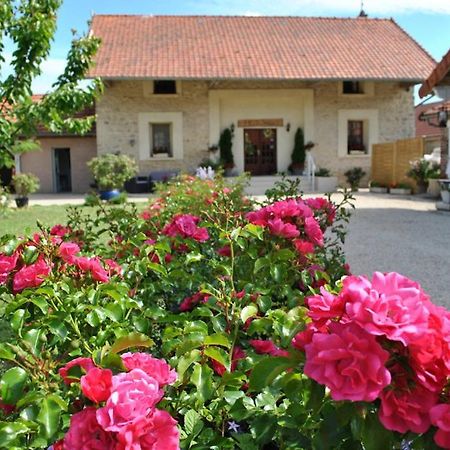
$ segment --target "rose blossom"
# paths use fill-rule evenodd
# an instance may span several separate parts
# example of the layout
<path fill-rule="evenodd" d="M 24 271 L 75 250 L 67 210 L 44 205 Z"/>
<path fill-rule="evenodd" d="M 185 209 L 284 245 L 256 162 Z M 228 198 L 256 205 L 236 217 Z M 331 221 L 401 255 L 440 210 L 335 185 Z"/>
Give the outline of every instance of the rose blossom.
<path fill-rule="evenodd" d="M 317 221 L 314 217 L 307 217 L 305 220 L 305 232 L 309 240 L 318 246 L 322 247 L 324 244 L 324 240 L 323 233 Z"/>
<path fill-rule="evenodd" d="M 76 243 L 70 242 L 63 242 L 60 246 L 58 251 L 59 255 L 65 262 L 70 264 L 74 264 L 76 259 L 75 255 L 80 252 L 80 248 Z"/>
<path fill-rule="evenodd" d="M 110 395 L 112 384 L 112 371 L 108 369 L 102 369 L 95 367 L 88 371 L 86 375 L 82 376 L 80 382 L 82 391 L 85 396 L 95 403 L 106 401 Z"/>
<path fill-rule="evenodd" d="M 330 390 L 332 399 L 337 400 L 366 401 L 371 402 L 377 398 L 384 387 L 390 383 L 391 379 L 390 372 L 384 367 L 390 354 L 383 350 L 374 337 L 355 324 L 330 323 L 330 334 L 318 333 L 314 334 L 310 343 L 305 345 L 306 361 L 304 368 L 304 373 L 319 383 L 327 386 Z"/>
<path fill-rule="evenodd" d="M 245 358 L 246 356 L 245 352 L 239 346 L 235 346 L 232 353 L 231 372 L 235 371 L 239 360 Z M 223 375 L 226 371 L 226 369 L 224 365 L 213 359 L 211 361 L 212 366 L 214 370 L 219 376 L 223 376 Z"/>
<path fill-rule="evenodd" d="M 341 317 L 344 313 L 345 305 L 344 299 L 340 296 L 336 296 L 328 292 L 325 288 L 321 287 L 320 290 L 321 295 L 316 295 L 305 298 L 309 309 L 308 316 L 315 322 L 324 323 L 330 319 Z"/>
<path fill-rule="evenodd" d="M 134 423 L 126 427 L 119 432 L 118 437 L 119 442 L 115 450 L 133 450 L 137 449 L 144 450 L 179 450 L 179 433 L 177 427 L 177 422 L 172 418 L 168 412 L 156 409 L 148 418 Z"/>
<path fill-rule="evenodd" d="M 72 231 L 70 227 L 67 227 L 60 224 L 57 224 L 52 227 L 50 231 L 50 234 L 55 236 L 64 237 L 64 236 Z"/>
<path fill-rule="evenodd" d="M 101 450 L 114 450 L 116 444 L 111 434 L 105 431 L 99 424 L 96 417 L 96 413 L 97 411 L 95 407 L 88 407 L 73 415 L 70 420 L 70 427 L 64 439 L 63 449 L 68 450 Z"/>
<path fill-rule="evenodd" d="M 105 283 L 109 281 L 109 277 L 107 271 L 101 266 L 99 258 L 96 257 L 91 259 L 91 263 L 90 270 L 92 278 L 96 281 L 103 283 Z"/>
<path fill-rule="evenodd" d="M 294 239 L 293 243 L 297 251 L 302 254 L 310 254 L 314 253 L 314 244 L 308 241 L 299 239 Z"/>
<path fill-rule="evenodd" d="M 14 292 L 20 292 L 26 288 L 36 287 L 43 283 L 44 279 L 50 274 L 51 270 L 50 266 L 40 257 L 36 262 L 28 266 L 22 267 L 15 275 L 13 281 L 13 288 Z"/>
<path fill-rule="evenodd" d="M 432 424 L 438 428 L 438 430 L 434 437 L 434 442 L 441 447 L 446 449 L 450 449 L 450 404 L 438 404 L 431 408 L 430 413 L 430 419 Z"/>
<path fill-rule="evenodd" d="M 160 388 L 158 382 L 140 369 L 134 369 L 127 373 L 120 373 L 112 377 L 112 385 L 111 394 L 107 401 L 105 406 L 97 410 L 97 419 L 99 423 L 105 430 L 118 432 L 128 425 L 145 418 L 152 412 L 156 404 L 160 401 L 163 396 L 163 392 Z"/>
<path fill-rule="evenodd" d="M 143 370 L 148 375 L 154 378 L 158 382 L 160 386 L 164 386 L 168 384 L 171 384 L 177 380 L 177 374 L 175 370 L 171 368 L 167 362 L 161 359 L 158 359 L 148 354 L 140 352 L 134 353 L 129 352 L 124 354 L 121 356 L 124 366 L 129 371 L 137 368 Z"/>
<path fill-rule="evenodd" d="M 407 386 L 401 388 L 387 389 L 381 394 L 381 406 L 379 410 L 379 420 L 386 429 L 396 431 L 402 433 L 409 431 L 420 434 L 426 432 L 430 426 L 429 410 L 437 401 L 437 394 L 429 391 L 418 384 L 414 389 Z"/>
<path fill-rule="evenodd" d="M 289 352 L 281 349 L 274 344 L 272 340 L 261 340 L 255 339 L 249 341 L 250 345 L 255 349 L 256 353 L 261 354 L 269 354 L 273 356 L 289 356 Z"/>
<path fill-rule="evenodd" d="M 65 384 L 68 385 L 76 381 L 78 381 L 79 377 L 73 376 L 69 374 L 70 369 L 74 367 L 79 367 L 87 373 L 95 367 L 95 366 L 91 358 L 79 357 L 67 363 L 64 367 L 60 368 L 58 372 L 63 379 Z"/>
<path fill-rule="evenodd" d="M 4 284 L 10 272 L 15 269 L 19 255 L 18 253 L 14 253 L 13 255 L 9 256 L 8 256 L 4 254 L 0 254 L 0 285 Z"/>
<path fill-rule="evenodd" d="M 300 233 L 296 226 L 290 223 L 286 223 L 278 218 L 268 220 L 267 224 L 271 234 L 289 239 L 298 237 Z"/>
<path fill-rule="evenodd" d="M 197 225 L 201 218 L 188 214 L 182 214 L 174 216 L 171 222 L 167 225 L 166 225 L 162 231 L 162 233 L 172 237 L 180 236 L 183 238 L 192 238 L 199 242 L 203 242 L 209 239 L 209 235 L 207 229 L 198 227 Z"/>
<path fill-rule="evenodd" d="M 375 271 L 371 282 L 363 277 L 350 276 L 344 280 L 343 289 L 340 295 L 346 299 L 346 312 L 350 320 L 356 322 L 369 333 L 375 335 L 384 335 L 389 339 L 402 342 L 405 346 L 427 333 L 428 328 L 429 308 L 430 302 L 418 284 L 395 272 L 384 274 Z"/>

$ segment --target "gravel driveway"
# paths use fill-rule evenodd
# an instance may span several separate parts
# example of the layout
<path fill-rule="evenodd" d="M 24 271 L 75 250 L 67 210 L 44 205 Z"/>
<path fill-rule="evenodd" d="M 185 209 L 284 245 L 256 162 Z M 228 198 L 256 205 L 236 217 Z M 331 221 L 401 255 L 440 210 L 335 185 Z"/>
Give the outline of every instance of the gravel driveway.
<path fill-rule="evenodd" d="M 414 197 L 396 197 L 389 195 L 379 195 L 366 192 L 355 193 L 356 207 L 351 218 L 345 248 L 347 259 L 353 274 L 370 274 L 377 270 L 383 272 L 396 271 L 419 282 L 434 302 L 450 307 L 450 213 L 435 210 L 435 200 L 421 199 Z"/>

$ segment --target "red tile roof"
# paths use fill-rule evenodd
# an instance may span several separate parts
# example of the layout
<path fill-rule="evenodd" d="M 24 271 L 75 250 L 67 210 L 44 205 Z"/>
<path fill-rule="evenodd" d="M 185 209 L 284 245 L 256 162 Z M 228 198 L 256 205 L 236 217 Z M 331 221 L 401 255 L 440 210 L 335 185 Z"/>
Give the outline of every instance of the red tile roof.
<path fill-rule="evenodd" d="M 91 77 L 99 76 L 108 79 L 132 78 L 177 79 L 225 79 L 322 80 L 345 79 L 388 80 L 417 82 L 423 80 L 435 65 L 434 59 L 391 19 L 287 17 L 180 16 L 179 16 L 98 15 L 93 17 L 91 28 L 93 34 L 101 38 L 102 43 L 96 58 L 96 65 L 90 72 Z"/>
<path fill-rule="evenodd" d="M 430 94 L 434 87 L 439 84 L 445 80 L 445 84 L 450 85 L 450 49 L 439 63 L 438 63 L 429 76 L 423 83 L 419 90 L 420 97 L 424 97 L 429 94 Z"/>

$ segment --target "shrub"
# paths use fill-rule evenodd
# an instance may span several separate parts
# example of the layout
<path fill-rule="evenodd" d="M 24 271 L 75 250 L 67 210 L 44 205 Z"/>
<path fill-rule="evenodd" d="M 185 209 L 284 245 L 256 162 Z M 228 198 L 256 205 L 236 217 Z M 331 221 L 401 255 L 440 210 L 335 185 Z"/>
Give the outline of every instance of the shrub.
<path fill-rule="evenodd" d="M 29 173 L 18 173 L 13 176 L 12 181 L 16 195 L 19 197 L 26 197 L 30 194 L 36 192 L 40 186 L 40 182 L 38 177 L 33 174 Z"/>
<path fill-rule="evenodd" d="M 440 174 L 440 166 L 436 162 L 428 161 L 423 158 L 410 162 L 410 168 L 406 175 L 414 180 L 419 184 L 426 184 L 430 178 L 439 178 Z"/>
<path fill-rule="evenodd" d="M 330 177 L 331 175 L 330 170 L 326 168 L 320 168 L 315 172 L 315 176 L 320 177 Z"/>
<path fill-rule="evenodd" d="M 87 164 L 93 175 L 99 189 L 105 191 L 117 189 L 122 189 L 125 182 L 137 174 L 138 169 L 135 160 L 127 155 L 115 154 L 106 154 L 91 159 Z"/>
<path fill-rule="evenodd" d="M 362 178 L 366 175 L 366 172 L 360 167 L 355 167 L 346 171 L 344 174 L 346 177 L 347 181 L 350 186 L 352 191 L 356 191 L 358 188 Z"/>
<path fill-rule="evenodd" d="M 293 151 L 291 155 L 291 167 L 290 165 L 291 170 L 299 169 L 303 168 L 305 162 L 306 154 L 304 139 L 304 134 L 302 128 L 299 127 L 296 132 L 294 140 L 294 147 Z"/>
<path fill-rule="evenodd" d="M 222 167 L 231 169 L 235 166 L 233 153 L 232 150 L 232 143 L 233 135 L 232 131 L 228 128 L 227 128 L 222 131 L 219 141 L 220 159 Z"/>

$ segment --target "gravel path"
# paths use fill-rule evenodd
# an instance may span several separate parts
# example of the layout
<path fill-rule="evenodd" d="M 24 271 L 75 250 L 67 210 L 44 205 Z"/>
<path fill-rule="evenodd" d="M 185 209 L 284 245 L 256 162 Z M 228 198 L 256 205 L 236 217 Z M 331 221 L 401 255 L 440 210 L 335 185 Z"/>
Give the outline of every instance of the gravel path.
<path fill-rule="evenodd" d="M 421 199 L 413 197 L 397 197 L 360 192 L 356 194 L 356 207 L 351 218 L 345 248 L 348 262 L 354 274 L 370 274 L 377 270 L 383 272 L 396 271 L 419 282 L 434 302 L 450 307 L 450 213 L 435 210 L 435 200 Z"/>

